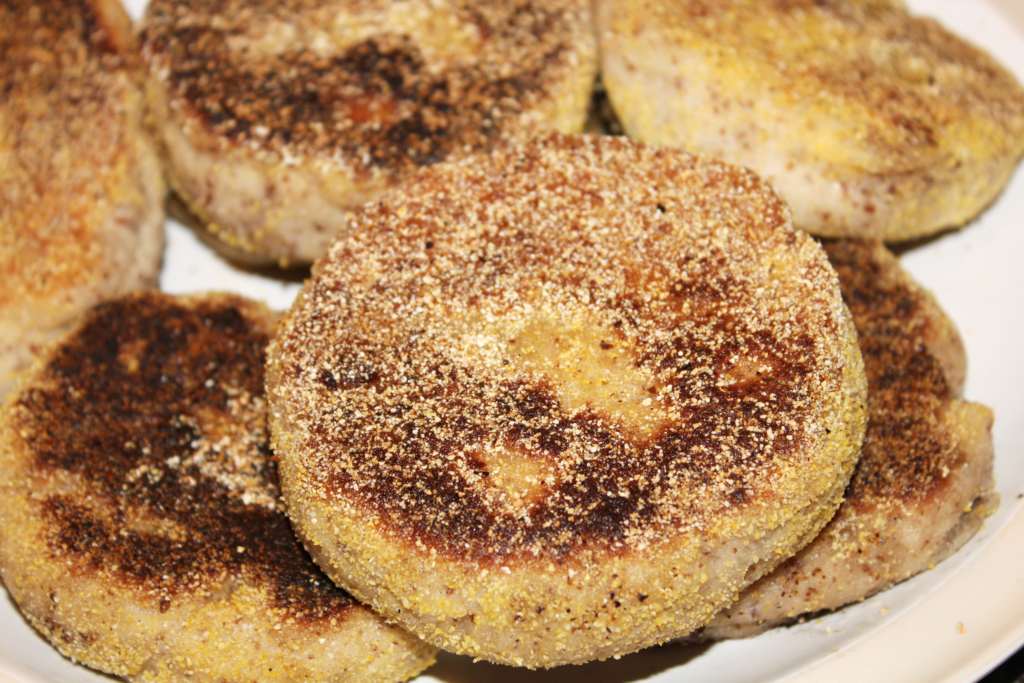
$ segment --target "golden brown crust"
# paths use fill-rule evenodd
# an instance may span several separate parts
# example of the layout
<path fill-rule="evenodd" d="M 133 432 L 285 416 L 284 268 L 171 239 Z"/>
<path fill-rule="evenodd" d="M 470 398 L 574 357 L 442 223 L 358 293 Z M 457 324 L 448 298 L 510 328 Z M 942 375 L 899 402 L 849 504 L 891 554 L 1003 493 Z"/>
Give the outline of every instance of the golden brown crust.
<path fill-rule="evenodd" d="M 940 489 L 957 456 L 956 443 L 940 426 L 944 409 L 957 395 L 939 359 L 926 343 L 934 328 L 952 325 L 943 314 L 932 309 L 928 295 L 902 271 L 895 258 L 880 243 L 843 241 L 823 244 L 838 275 L 844 296 L 854 318 L 868 381 L 869 422 L 866 445 L 846 495 L 845 505 L 869 508 L 892 504 L 897 500 L 912 505 Z"/>
<path fill-rule="evenodd" d="M 341 592 L 312 592 L 309 600 L 291 600 L 290 592 L 303 592 L 317 573 L 312 565 L 298 565 L 290 527 L 278 509 L 275 467 L 268 447 L 265 414 L 260 408 L 263 351 L 273 329 L 269 314 L 250 304 L 247 319 L 238 300 L 198 302 L 188 308 L 159 296 L 105 303 L 49 358 L 45 371 L 13 401 L 14 425 L 32 458 L 31 476 L 49 478 L 62 471 L 82 475 L 94 497 L 113 505 L 115 512 L 90 511 L 72 497 L 49 496 L 41 506 L 52 529 L 48 554 L 57 561 L 72 557 L 85 570 L 116 566 L 119 580 L 136 585 L 169 606 L 179 595 L 211 590 L 225 573 L 254 573 L 293 617 L 330 618 L 353 604 Z M 139 511 L 159 514 L 163 522 L 176 529 L 174 534 L 117 534 L 118 520 Z M 235 461 L 229 465 L 214 462 L 221 444 L 230 448 Z"/>
<path fill-rule="evenodd" d="M 965 364 L 963 348 L 958 343 L 955 328 L 931 297 L 901 269 L 896 258 L 877 242 L 839 241 L 823 245 L 839 276 L 844 297 L 856 323 L 868 381 L 869 422 L 862 454 L 837 515 L 810 545 L 742 594 L 740 600 L 712 620 L 703 631 L 703 638 L 746 637 L 809 612 L 835 608 L 866 597 L 930 567 L 961 547 L 998 504 L 992 483 L 992 412 L 983 406 L 958 400 L 958 388 L 952 385 L 943 365 L 960 374 Z"/>
<path fill-rule="evenodd" d="M 754 561 L 775 564 L 774 549 L 799 545 L 831 502 L 859 439 L 859 360 L 832 271 L 815 243 L 791 229 L 785 205 L 755 175 L 736 167 L 617 139 L 553 136 L 462 163 L 441 165 L 357 217 L 358 230 L 320 262 L 272 348 L 268 384 L 275 415 L 273 427 L 293 522 L 335 577 L 392 616 L 446 647 L 507 663 L 545 666 L 626 652 L 696 625 L 710 602 L 724 600 Z M 718 576 L 697 566 L 737 537 L 774 547 L 752 561 L 742 555 Z M 647 564 L 676 578 L 645 580 L 617 567 Z M 619 584 L 622 598 L 589 604 L 583 592 Z M 496 650 L 489 630 L 511 629 L 518 650 Z M 614 614 L 622 629 L 606 636 L 592 610 Z M 579 601 L 558 594 L 566 568 Z M 427 565 L 447 585 L 428 595 Z M 509 586 L 532 584 L 533 597 L 509 592 Z M 566 609 L 581 621 L 566 625 Z M 551 628 L 547 643 L 534 635 Z"/>
<path fill-rule="evenodd" d="M 132 56 L 117 48 L 118 39 L 109 31 L 90 2 L 76 4 L 57 1 L 46 3 L 5 4 L 0 17 L 0 58 L 3 64 L 0 80 L 5 156 L 3 189 L 7 199 L 0 207 L 5 228 L 0 234 L 5 280 L 19 283 L 19 287 L 4 287 L 0 293 L 0 306 L 23 296 L 44 299 L 80 283 L 101 260 L 92 236 L 95 196 L 88 190 L 104 192 L 125 182 L 112 172 L 129 143 L 124 140 L 132 133 L 114 112 L 130 83 L 125 74 Z M 46 199 L 61 191 L 75 194 L 70 205 Z M 108 117 L 107 126 L 99 132 L 95 127 L 101 117 Z M 76 166 L 68 169 L 66 155 L 74 154 Z M 65 267 L 68 262 L 82 264 L 79 270 Z M 63 230 L 51 227 L 56 221 Z"/>
<path fill-rule="evenodd" d="M 207 0 L 157 0 L 149 6 L 142 36 L 153 69 L 163 71 L 173 98 L 209 130 L 222 149 L 255 146 L 276 157 L 334 157 L 363 161 L 352 166 L 357 175 L 369 177 L 378 171 L 393 176 L 468 150 L 485 149 L 548 96 L 578 52 L 580 3 L 467 3 L 451 8 L 457 23 L 472 26 L 479 42 L 477 55 L 456 60 L 441 74 L 410 36 L 386 30 L 353 44 L 335 54 L 324 55 L 311 45 L 246 58 L 231 48 L 232 36 L 245 30 L 255 17 L 266 14 L 287 23 L 301 13 L 350 14 L 357 17 L 367 9 L 354 2 L 319 3 L 302 0 L 226 4 Z"/>
<path fill-rule="evenodd" d="M 162 245 L 162 180 L 157 160 L 142 127 L 142 101 L 135 78 L 137 62 L 128 18 L 116 0 L 48 0 L 36 3 L 17 0 L 0 6 L 0 271 L 5 285 L 0 289 L 0 395 L 11 385 L 10 372 L 24 363 L 32 347 L 51 337 L 99 299 L 154 283 Z"/>
<path fill-rule="evenodd" d="M 707 39 L 718 40 L 717 55 L 752 59 L 748 66 L 756 69 L 758 62 L 773 73 L 772 83 L 793 100 L 811 98 L 839 111 L 846 107 L 868 113 L 862 124 L 866 144 L 875 151 L 867 170 L 877 173 L 908 172 L 935 162 L 948 125 L 966 115 L 986 132 L 1017 141 L 1014 147 L 1019 149 L 1024 131 L 1024 93 L 1014 77 L 985 53 L 952 34 L 934 20 L 909 15 L 902 3 L 867 0 L 772 0 L 768 3 L 739 1 L 722 3 L 680 3 L 680 12 L 668 19 Z M 748 19 L 759 11 L 771 15 L 772 25 Z"/>
<path fill-rule="evenodd" d="M 177 678 L 185 658 L 192 670 L 227 680 L 249 680 L 259 670 L 290 679 L 335 680 L 355 659 L 360 667 L 342 680 L 375 680 L 376 675 L 397 679 L 411 676 L 429 664 L 431 650 L 397 629 L 390 629 L 324 576 L 301 548 L 282 509 L 275 463 L 270 452 L 263 392 L 263 355 L 276 318 L 260 305 L 229 295 L 182 298 L 146 294 L 102 304 L 54 351 L 0 417 L 0 457 L 6 473 L 0 480 L 8 507 L 16 508 L 0 526 L 0 567 L 6 584 L 31 621 L 64 653 L 91 666 L 128 677 Z M 337 662 L 285 654 L 291 643 L 364 638 L 362 658 L 339 652 Z M 229 627 L 213 637 L 203 635 L 202 613 L 212 620 L 252 619 L 282 640 L 239 637 Z M 389 642 L 401 644 L 372 669 L 366 662 Z"/>
<path fill-rule="evenodd" d="M 150 98 L 172 160 L 172 183 L 224 243 L 274 259 L 309 260 L 323 252 L 345 222 L 325 209 L 309 219 L 327 233 L 312 246 L 287 246 L 287 237 L 270 236 L 302 210 L 281 204 L 277 196 L 301 188 L 344 210 L 355 210 L 420 167 L 489 148 L 502 139 L 524 139 L 538 130 L 578 131 L 582 126 L 596 66 L 596 42 L 591 25 L 589 4 L 581 0 L 429 3 L 280 0 L 216 3 L 205 0 L 157 0 L 148 7 L 141 35 L 151 79 Z M 203 182 L 197 158 L 203 154 L 268 177 L 266 190 L 248 202 L 261 205 L 225 209 L 216 182 Z M 312 231 L 310 226 L 297 225 L 289 230 Z"/>

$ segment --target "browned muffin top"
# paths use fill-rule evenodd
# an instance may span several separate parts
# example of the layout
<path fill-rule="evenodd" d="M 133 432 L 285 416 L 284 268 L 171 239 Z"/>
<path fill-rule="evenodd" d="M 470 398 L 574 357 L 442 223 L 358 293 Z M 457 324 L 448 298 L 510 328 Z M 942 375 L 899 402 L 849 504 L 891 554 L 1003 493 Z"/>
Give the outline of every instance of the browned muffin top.
<path fill-rule="evenodd" d="M 499 137 L 512 133 L 545 102 L 556 85 L 580 68 L 580 46 L 590 41 L 589 6 L 578 0 L 540 3 L 524 1 L 490 3 L 468 0 L 426 7 L 407 3 L 298 0 L 212 2 L 208 0 L 155 0 L 148 8 L 141 37 L 152 68 L 167 81 L 174 105 L 187 110 L 218 136 L 219 145 L 257 149 L 278 159 L 315 158 L 327 163 L 342 158 L 360 178 L 382 173 L 392 176 L 413 167 L 432 164 L 454 153 L 490 147 Z"/>
<path fill-rule="evenodd" d="M 899 502 L 917 504 L 941 488 L 959 457 L 958 439 L 945 428 L 944 413 L 954 396 L 941 363 L 927 343 L 934 334 L 934 302 L 899 269 L 888 264 L 892 259 L 877 242 L 848 241 L 824 242 L 829 258 L 838 273 L 844 297 L 857 327 L 868 383 L 869 422 L 862 455 L 848 489 L 844 505 L 866 510 Z"/>
<path fill-rule="evenodd" d="M 102 231 L 107 218 L 108 204 L 98 198 L 122 199 L 125 192 L 124 166 L 134 159 L 134 141 L 139 133 L 129 122 L 133 94 L 129 69 L 133 61 L 131 27 L 121 8 L 108 0 L 34 1 L 14 0 L 0 5 L 0 118 L 3 122 L 0 138 L 0 272 L 8 286 L 0 287 L 0 309 L 32 296 L 51 305 L 71 287 L 103 277 Z"/>
<path fill-rule="evenodd" d="M 442 165 L 358 216 L 351 238 L 340 241 L 319 265 L 271 348 L 270 397 L 281 417 L 274 438 L 295 479 L 292 492 L 306 503 L 371 521 L 374 531 L 444 555 L 487 563 L 547 554 L 559 561 L 581 546 L 599 546 L 616 553 L 636 550 L 676 535 L 702 531 L 752 505 L 792 507 L 792 484 L 850 415 L 833 415 L 848 367 L 846 322 L 834 273 L 817 244 L 791 228 L 785 204 L 752 173 L 726 164 L 617 139 L 553 136 L 466 162 Z M 834 484 L 826 466 L 820 473 L 822 489 Z"/>
<path fill-rule="evenodd" d="M 824 242 L 857 328 L 868 382 L 869 425 L 859 461 L 839 510 L 811 543 L 742 592 L 739 598 L 703 626 L 698 639 L 748 637 L 805 615 L 859 601 L 934 566 L 960 548 L 979 528 L 998 503 L 992 480 L 992 412 L 984 406 L 959 400 L 956 387 L 966 365 L 965 352 L 953 324 L 929 294 L 900 267 L 899 260 L 878 241 Z"/>
<path fill-rule="evenodd" d="M 338 616 L 355 603 L 316 568 L 297 542 L 280 503 L 276 467 L 269 450 L 263 384 L 263 352 L 273 325 L 266 310 L 227 294 L 190 303 L 151 293 L 99 305 L 80 330 L 55 351 L 44 370 L 18 398 L 10 413 L 31 459 L 30 476 L 58 482 L 70 474 L 80 485 L 63 493 L 57 485 L 40 504 L 46 523 L 45 551 L 52 559 L 68 561 L 69 571 L 101 575 L 159 598 L 161 611 L 169 609 L 178 598 L 201 597 L 239 578 L 266 587 L 271 605 L 291 618 L 316 626 Z"/>

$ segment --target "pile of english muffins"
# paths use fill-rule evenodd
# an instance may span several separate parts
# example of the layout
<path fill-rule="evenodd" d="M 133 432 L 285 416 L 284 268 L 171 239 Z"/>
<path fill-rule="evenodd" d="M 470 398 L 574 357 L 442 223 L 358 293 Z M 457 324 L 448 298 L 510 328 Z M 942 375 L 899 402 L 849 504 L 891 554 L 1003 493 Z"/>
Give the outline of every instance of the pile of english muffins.
<path fill-rule="evenodd" d="M 0 8 L 0 261 L 8 275 L 0 301 L 0 579 L 26 619 L 64 655 L 91 668 L 137 681 L 404 681 L 431 666 L 438 649 L 515 667 L 545 668 L 617 657 L 660 643 L 746 637 L 863 599 L 934 565 L 960 549 L 995 508 L 991 409 L 963 399 L 967 357 L 955 326 L 889 250 L 964 228 L 998 196 L 1024 152 L 1024 89 L 992 57 L 894 0 L 651 1 L 645 0 L 152 0 L 136 26 L 116 0 L 14 0 Z M 165 210 L 176 212 L 224 259 L 273 277 L 312 268 L 289 312 L 226 292 L 173 296 L 157 291 Z"/>

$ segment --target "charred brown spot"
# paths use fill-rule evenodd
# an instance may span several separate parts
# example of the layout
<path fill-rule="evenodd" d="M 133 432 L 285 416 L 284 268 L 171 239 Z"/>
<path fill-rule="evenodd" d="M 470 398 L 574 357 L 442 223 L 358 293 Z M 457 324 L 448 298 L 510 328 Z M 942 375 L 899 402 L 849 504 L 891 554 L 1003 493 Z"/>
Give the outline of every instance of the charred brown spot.
<path fill-rule="evenodd" d="M 720 314 L 696 335 L 679 334 L 670 345 L 652 344 L 637 363 L 673 378 L 665 390 L 687 419 L 643 438 L 591 410 L 566 415 L 553 392 L 542 384 L 503 383 L 492 398 L 482 392 L 480 382 L 462 372 L 436 370 L 436 377 L 417 376 L 417 393 L 429 402 L 429 412 L 415 399 L 386 405 L 388 429 L 380 429 L 372 416 L 347 414 L 345 440 L 332 430 L 320 430 L 311 448 L 341 450 L 357 464 L 358 480 L 344 467 L 328 478 L 331 491 L 350 491 L 353 480 L 359 483 L 357 497 L 391 523 L 391 532 L 428 544 L 440 553 L 486 561 L 501 559 L 505 548 L 540 547 L 557 556 L 596 540 L 614 547 L 644 525 L 673 523 L 657 519 L 658 509 L 650 504 L 667 485 L 699 484 L 713 474 L 729 486 L 722 495 L 734 505 L 746 505 L 753 474 L 801 448 L 806 438 L 799 427 L 804 384 L 812 371 L 813 339 L 800 334 L 784 343 L 765 330 L 748 331 L 743 318 Z M 530 449 L 563 459 L 575 457 L 582 448 L 589 456 L 566 466 L 547 495 L 531 506 L 529 521 L 493 514 L 481 493 L 467 486 L 456 465 L 466 444 L 492 444 L 504 440 L 510 448 Z M 732 368 L 734 356 L 761 358 L 773 371 L 745 382 L 719 386 L 713 380 Z M 731 279 L 718 277 L 705 286 L 727 311 L 742 294 L 742 287 Z M 349 346 L 378 359 L 395 358 L 394 349 L 360 336 Z M 632 312 L 642 312 L 644 304 L 628 297 L 618 304 Z M 487 469 L 471 458 L 466 468 L 477 473 Z M 707 301 L 704 289 L 686 293 L 695 300 Z M 775 422 L 777 414 L 789 414 L 791 422 Z M 430 354 L 425 349 L 409 349 L 404 354 Z"/>
<path fill-rule="evenodd" d="M 951 468 L 957 454 L 955 439 L 941 427 L 943 410 L 953 396 L 942 367 L 928 349 L 926 331 L 931 323 L 923 292 L 902 277 L 894 260 L 882 259 L 879 255 L 880 245 L 870 242 L 843 241 L 824 243 L 827 253 L 840 278 L 844 299 L 849 307 L 858 331 L 868 382 L 869 423 L 862 455 L 846 495 L 848 505 L 871 504 L 872 500 L 887 498 L 921 499 L 941 484 L 943 468 Z"/>
<path fill-rule="evenodd" d="M 176 596 L 209 589 L 225 576 L 260 582 L 269 587 L 275 603 L 297 618 L 316 620 L 337 616 L 354 603 L 321 573 L 299 544 L 276 500 L 280 496 L 275 463 L 270 454 L 262 394 L 264 349 L 270 328 L 252 323 L 231 301 L 182 305 L 168 296 L 146 295 L 100 305 L 81 329 L 56 352 L 41 379 L 18 398 L 18 413 L 39 473 L 63 470 L 76 474 L 89 489 L 89 496 L 51 495 L 41 506 L 51 529 L 49 543 L 55 557 L 75 557 L 74 572 L 104 569 L 159 596 L 159 609 L 168 610 Z M 136 360 L 130 369 L 123 361 L 126 346 Z"/>
<path fill-rule="evenodd" d="M 504 133 L 518 125 L 521 113 L 538 108 L 548 93 L 553 73 L 568 68 L 573 18 L 564 12 L 527 1 L 487 8 L 458 8 L 463 23 L 476 23 L 488 43 L 500 44 L 520 58 L 507 60 L 498 69 L 490 58 L 455 60 L 440 71 L 426 64 L 420 49 L 407 37 L 387 32 L 328 55 L 300 47 L 269 55 L 244 54 L 229 47 L 236 31 L 215 20 L 252 8 L 213 7 L 205 0 L 181 3 L 156 0 L 150 7 L 141 39 L 159 67 L 168 69 L 171 91 L 212 131 L 233 145 L 257 144 L 276 153 L 343 155 L 358 175 L 368 175 L 375 169 L 391 175 L 436 163 L 454 153 L 488 148 Z"/>
<path fill-rule="evenodd" d="M 322 369 L 320 376 L 320 381 L 328 390 L 333 391 L 337 390 L 339 388 L 339 384 L 329 369 Z"/>

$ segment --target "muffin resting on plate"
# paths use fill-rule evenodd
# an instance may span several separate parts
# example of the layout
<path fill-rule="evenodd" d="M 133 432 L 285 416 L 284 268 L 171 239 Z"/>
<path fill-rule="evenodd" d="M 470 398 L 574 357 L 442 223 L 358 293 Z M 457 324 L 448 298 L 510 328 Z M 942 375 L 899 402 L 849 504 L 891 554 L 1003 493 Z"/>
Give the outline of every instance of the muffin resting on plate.
<path fill-rule="evenodd" d="M 627 134 L 640 140 L 698 151 L 752 168 L 776 188 L 793 209 L 794 225 L 815 235 L 899 241 L 914 239 L 964 224 L 989 204 L 1002 189 L 1024 151 L 1024 88 L 991 57 L 930 20 L 913 16 L 895 0 L 747 0 L 656 2 L 649 0 L 597 0 L 603 84 Z"/>
<path fill-rule="evenodd" d="M 284 513 L 268 436 L 262 357 L 277 318 L 263 306 L 228 294 L 175 298 L 151 292 L 105 303 L 90 312 L 84 323 L 54 347 L 0 414 L 0 577 L 26 618 L 63 654 L 96 669 L 132 680 L 167 682 L 190 679 L 245 683 L 257 680 L 359 682 L 399 681 L 417 674 L 432 662 L 434 649 L 384 620 L 333 584 L 302 549 Z"/>
<path fill-rule="evenodd" d="M 87 309 L 102 299 L 156 284 L 163 244 L 163 183 L 158 158 L 143 126 L 143 97 L 137 84 L 138 70 L 130 22 L 117 0 L 11 0 L 0 5 L 0 274 L 0 398 L 10 390 L 37 350 L 71 327 Z"/>
<path fill-rule="evenodd" d="M 814 612 L 858 601 L 939 563 L 970 539 L 999 502 L 993 487 L 992 410 L 960 398 L 966 371 L 966 357 L 956 329 L 934 300 L 901 269 L 897 259 L 879 243 L 842 241 L 825 243 L 857 327 L 868 380 L 869 421 L 862 454 L 838 513 L 812 543 L 742 593 L 740 599 L 712 619 L 699 634 L 703 638 L 745 637 Z"/>
<path fill-rule="evenodd" d="M 586 0 L 552 0 L 547 2 L 458 0 L 443 1 L 259 0 L 255 2 L 195 0 L 155 0 L 148 6 L 141 33 L 148 74 L 148 101 L 167 160 L 171 185 L 206 227 L 211 244 L 232 257 L 254 262 L 307 263 L 320 256 L 348 224 L 348 214 L 426 165 L 488 149 L 502 139 L 525 139 L 541 130 L 580 131 L 586 118 L 597 61 L 590 6 Z"/>
<path fill-rule="evenodd" d="M 426 640 L 449 650 L 512 665 L 546 667 L 619 655 L 690 632 L 814 535 L 834 513 L 860 448 L 865 416 L 864 376 L 853 327 L 825 253 L 806 234 L 793 230 L 785 204 L 751 172 L 722 163 L 614 138 L 550 136 L 455 163 L 439 164 L 356 216 L 352 231 L 319 262 L 270 348 L 268 375 L 271 421 L 289 514 L 313 556 L 338 583 Z"/>

